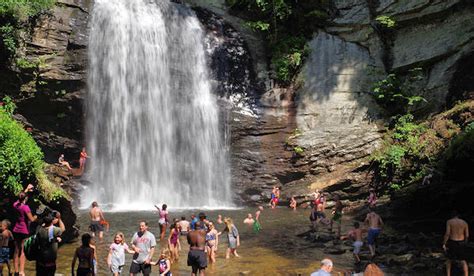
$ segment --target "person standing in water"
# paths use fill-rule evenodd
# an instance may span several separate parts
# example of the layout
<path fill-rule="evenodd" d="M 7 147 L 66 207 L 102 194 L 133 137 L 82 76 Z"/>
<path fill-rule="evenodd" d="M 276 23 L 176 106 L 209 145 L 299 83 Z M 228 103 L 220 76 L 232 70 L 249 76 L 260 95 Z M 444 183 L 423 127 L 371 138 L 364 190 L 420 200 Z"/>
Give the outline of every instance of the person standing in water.
<path fill-rule="evenodd" d="M 85 147 L 83 147 L 81 153 L 80 151 L 79 165 L 80 165 L 79 167 L 81 174 L 84 172 L 85 165 L 87 158 L 90 158 L 87 153 Z"/>
<path fill-rule="evenodd" d="M 205 274 L 205 270 L 207 267 L 207 259 L 205 249 L 206 240 L 205 235 L 206 237 L 206 232 L 200 228 L 200 223 L 201 222 L 197 221 L 195 227 L 196 230 L 190 231 L 187 236 L 188 244 L 190 245 L 190 249 L 188 254 L 187 265 L 192 267 L 192 276 L 197 276 L 195 275 L 204 276 Z"/>
<path fill-rule="evenodd" d="M 209 222 L 208 225 L 208 229 L 206 235 L 206 250 L 208 254 L 209 261 L 211 264 L 216 262 L 216 252 L 218 244 L 218 231 L 216 230 L 213 222 Z"/>
<path fill-rule="evenodd" d="M 107 264 L 110 270 L 114 276 L 118 276 L 120 275 L 125 264 L 125 252 L 132 253 L 130 254 L 135 254 L 135 251 L 131 250 L 125 242 L 124 239 L 124 234 L 121 232 L 117 232 L 114 237 L 114 241 L 109 247 L 109 252 L 107 258 Z"/>
<path fill-rule="evenodd" d="M 1 221 L 1 225 L 0 231 L 1 229 L 0 238 L 0 276 L 3 269 L 3 265 L 6 264 L 8 271 L 8 275 L 11 275 L 11 269 L 9 261 L 10 252 L 9 247 L 9 241 L 13 239 L 13 235 L 10 231 L 9 229 L 10 225 L 10 221 L 5 219 Z"/>
<path fill-rule="evenodd" d="M 468 266 L 466 260 L 465 254 L 466 246 L 469 236 L 469 231 L 468 224 L 463 220 L 459 218 L 457 211 L 453 211 L 452 214 L 451 219 L 448 220 L 446 224 L 446 231 L 444 237 L 442 246 L 446 253 L 448 259 L 446 263 L 446 275 L 450 276 L 451 272 L 452 260 L 461 261 L 463 269 L 464 276 L 468 276 Z"/>
<path fill-rule="evenodd" d="M 155 206 L 157 209 L 159 213 L 159 222 L 158 220 L 160 227 L 160 239 L 161 241 L 164 240 L 166 232 L 166 228 L 169 223 L 168 213 L 166 204 L 163 204 L 161 210 L 156 204 Z"/>
<path fill-rule="evenodd" d="M 233 223 L 232 219 L 228 218 L 224 218 L 224 222 L 226 225 L 224 232 L 227 232 L 228 240 L 228 248 L 226 252 L 226 259 L 230 259 L 230 253 L 231 253 L 236 257 L 240 257 L 237 253 L 236 249 L 240 246 L 240 238 L 238 230 L 234 224 Z"/>
<path fill-rule="evenodd" d="M 25 261 L 25 256 L 23 251 L 23 247 L 25 239 L 28 238 L 29 232 L 29 223 L 34 221 L 38 218 L 32 215 L 31 210 L 27 204 L 28 198 L 28 194 L 26 193 L 33 191 L 34 186 L 30 183 L 25 190 L 18 195 L 18 200 L 12 205 L 16 210 L 18 214 L 17 220 L 13 228 L 13 233 L 15 244 L 14 263 L 14 267 L 15 273 L 19 273 L 21 275 L 25 275 L 24 271 Z"/>
<path fill-rule="evenodd" d="M 184 215 L 178 223 L 178 228 L 179 226 L 181 236 L 187 236 L 190 230 L 190 222 L 185 219 Z"/>
<path fill-rule="evenodd" d="M 76 249 L 72 262 L 71 267 L 71 272 L 72 276 L 74 276 L 76 261 L 79 260 L 79 263 L 77 268 L 77 272 L 76 276 L 90 276 L 95 275 L 94 270 L 94 254 L 95 250 L 89 246 L 92 238 L 91 234 L 86 233 L 81 236 L 82 245 Z"/>
<path fill-rule="evenodd" d="M 362 237 L 363 231 L 360 227 L 360 226 L 359 222 L 354 222 L 354 229 L 350 230 L 347 235 L 348 236 L 341 236 L 339 239 L 344 240 L 349 238 L 354 240 L 353 246 L 354 246 L 353 254 L 357 265 L 361 262 L 359 255 L 363 245 L 363 241 Z"/>
<path fill-rule="evenodd" d="M 244 220 L 243 223 L 248 225 L 250 226 L 251 224 L 252 226 L 255 221 L 252 214 L 250 213 L 249 212 L 247 216 Z"/>
<path fill-rule="evenodd" d="M 170 232 L 168 240 L 168 247 L 170 251 L 171 255 L 171 263 L 178 261 L 179 257 L 179 252 L 181 249 L 181 247 L 179 239 L 180 231 L 177 222 L 174 222 L 170 227 Z"/>
<path fill-rule="evenodd" d="M 155 237 L 152 233 L 148 231 L 148 223 L 145 221 L 141 221 L 139 225 L 139 231 L 134 234 L 132 238 L 131 245 L 131 249 L 136 252 L 133 256 L 132 263 L 130 267 L 130 276 L 134 276 L 141 272 L 145 276 L 151 275 L 151 261 L 153 257 L 156 245 L 156 241 Z"/>
<path fill-rule="evenodd" d="M 91 209 L 89 213 L 91 220 L 90 228 L 92 235 L 94 238 L 97 232 L 99 235 L 99 239 L 102 240 L 103 236 L 104 227 L 101 223 L 101 220 L 105 220 L 102 210 L 99 207 L 98 203 L 95 200 L 91 205 Z"/>
<path fill-rule="evenodd" d="M 374 208 L 371 208 L 369 213 L 368 213 L 366 217 L 365 222 L 368 226 L 369 227 L 367 240 L 372 258 L 375 257 L 375 243 L 377 238 L 380 234 L 382 230 L 382 228 L 384 224 L 380 216 L 376 213 Z"/>

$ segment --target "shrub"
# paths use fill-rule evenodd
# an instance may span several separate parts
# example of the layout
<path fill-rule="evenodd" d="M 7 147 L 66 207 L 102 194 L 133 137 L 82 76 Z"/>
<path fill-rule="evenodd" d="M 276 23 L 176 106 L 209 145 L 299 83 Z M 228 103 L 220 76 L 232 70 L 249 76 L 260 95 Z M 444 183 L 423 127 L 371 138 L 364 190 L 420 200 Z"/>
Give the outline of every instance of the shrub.
<path fill-rule="evenodd" d="M 377 102 L 388 111 L 394 114 L 405 114 L 410 111 L 415 104 L 422 102 L 427 102 L 424 98 L 417 93 L 418 90 L 414 84 L 423 79 L 421 68 L 416 68 L 409 70 L 408 75 L 404 81 L 394 73 L 389 74 L 383 79 L 375 82 L 372 86 L 372 94 Z"/>
<path fill-rule="evenodd" d="M 15 52 L 17 47 L 17 39 L 15 27 L 10 24 L 6 24 L 2 26 L 0 26 L 0 34 L 3 44 L 4 49 L 6 49 L 9 55 L 14 55 Z"/>
<path fill-rule="evenodd" d="M 381 182 L 385 183 L 392 182 L 387 186 L 390 188 L 401 188 L 406 184 L 420 179 L 423 175 L 425 168 L 425 164 L 430 162 L 431 145 L 436 143 L 431 141 L 435 135 L 424 125 L 415 123 L 411 114 L 407 114 L 398 118 L 393 128 L 388 135 L 386 143 L 383 147 L 372 155 L 372 160 L 376 166 L 376 171 Z M 397 175 L 402 177 L 399 182 L 393 180 Z"/>
<path fill-rule="evenodd" d="M 3 189 L 15 194 L 22 190 L 22 182 L 30 182 L 34 180 L 36 174 L 42 170 L 43 164 L 43 154 L 29 133 L 24 130 L 22 126 L 11 117 L 4 107 L 0 107 L 0 181 L 3 185 Z"/>

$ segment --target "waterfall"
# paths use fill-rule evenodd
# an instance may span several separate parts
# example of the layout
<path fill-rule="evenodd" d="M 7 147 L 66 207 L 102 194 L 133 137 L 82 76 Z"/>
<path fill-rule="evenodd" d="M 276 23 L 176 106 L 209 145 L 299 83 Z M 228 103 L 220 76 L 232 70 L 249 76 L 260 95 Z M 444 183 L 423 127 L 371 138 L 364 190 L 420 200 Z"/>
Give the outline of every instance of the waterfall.
<path fill-rule="evenodd" d="M 211 93 L 211 88 L 203 43 L 204 33 L 194 13 L 186 7 L 160 0 L 96 0 L 90 20 L 88 93 L 86 104 L 86 137 L 89 156 L 86 178 L 92 183 L 82 194 L 83 207 L 95 200 L 102 204 L 109 204 L 118 209 L 150 209 L 155 204 L 167 203 L 171 208 L 220 208 L 232 206 L 227 148 L 223 133 L 223 122 L 219 122 L 219 113 L 216 96 Z"/>

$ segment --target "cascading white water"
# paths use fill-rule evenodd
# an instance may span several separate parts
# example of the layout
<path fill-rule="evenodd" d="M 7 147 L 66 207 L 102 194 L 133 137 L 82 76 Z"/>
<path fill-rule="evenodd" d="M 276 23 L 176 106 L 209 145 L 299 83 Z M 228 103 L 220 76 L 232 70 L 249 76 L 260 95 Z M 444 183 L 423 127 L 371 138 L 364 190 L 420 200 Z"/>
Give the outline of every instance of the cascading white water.
<path fill-rule="evenodd" d="M 224 138 L 219 128 L 219 113 L 215 97 L 211 92 L 203 44 L 203 31 L 194 13 L 185 7 L 160 0 L 96 0 L 91 16 L 89 46 L 89 86 L 86 105 L 87 141 L 90 158 L 87 177 L 93 184 L 81 195 L 84 207 L 94 200 L 104 204 L 110 204 L 119 209 L 153 209 L 153 204 L 166 203 L 172 208 L 220 208 L 232 206 L 230 190 L 230 175 Z"/>

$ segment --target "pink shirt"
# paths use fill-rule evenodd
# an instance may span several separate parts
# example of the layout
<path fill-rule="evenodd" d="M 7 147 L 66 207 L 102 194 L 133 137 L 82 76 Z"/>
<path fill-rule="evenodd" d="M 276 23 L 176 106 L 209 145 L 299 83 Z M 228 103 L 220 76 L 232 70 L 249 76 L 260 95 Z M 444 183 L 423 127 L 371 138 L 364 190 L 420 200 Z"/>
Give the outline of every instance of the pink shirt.
<path fill-rule="evenodd" d="M 21 203 L 17 200 L 13 205 L 16 210 L 18 211 L 19 215 L 17 220 L 13 229 L 13 232 L 24 234 L 29 234 L 28 225 L 29 227 L 29 222 L 27 217 L 27 213 L 31 213 L 31 211 L 28 205 Z"/>

